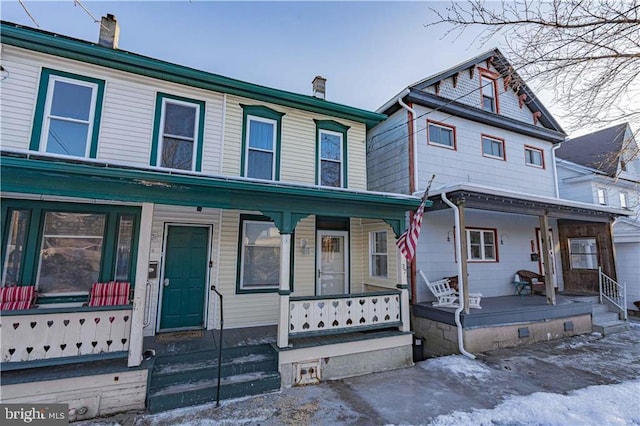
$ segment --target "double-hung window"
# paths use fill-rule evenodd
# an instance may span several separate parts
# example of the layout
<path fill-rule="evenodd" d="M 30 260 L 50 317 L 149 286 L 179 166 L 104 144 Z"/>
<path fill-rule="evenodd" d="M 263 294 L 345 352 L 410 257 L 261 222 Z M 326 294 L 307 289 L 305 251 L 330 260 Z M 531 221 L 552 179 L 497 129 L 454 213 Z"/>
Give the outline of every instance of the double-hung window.
<path fill-rule="evenodd" d="M 628 196 L 627 192 L 619 192 L 619 195 L 620 207 L 626 209 L 628 208 Z"/>
<path fill-rule="evenodd" d="M 275 224 L 263 217 L 258 216 L 240 215 L 240 231 L 238 278 L 237 293 L 277 291 L 279 287 L 280 275 L 280 234 Z"/>
<path fill-rule="evenodd" d="M 370 240 L 369 244 L 370 250 L 370 276 L 378 278 L 388 278 L 388 256 L 387 235 L 387 231 L 375 231 L 370 233 Z"/>
<path fill-rule="evenodd" d="M 598 202 L 600 205 L 607 205 L 607 193 L 606 189 L 602 188 L 597 188 L 596 192 L 597 196 Z"/>
<path fill-rule="evenodd" d="M 243 109 L 243 149 L 241 169 L 242 175 L 247 177 L 268 180 L 280 180 L 280 174 L 279 168 L 280 164 L 281 119 L 284 114 L 263 106 L 250 106 L 242 105 Z"/>
<path fill-rule="evenodd" d="M 105 83 L 101 80 L 70 73 L 44 68 L 41 75 L 30 149 L 60 155 L 89 158 L 95 158 L 97 154 L 97 148 L 100 120 Z"/>
<path fill-rule="evenodd" d="M 525 161 L 526 165 L 535 167 L 544 168 L 544 160 L 543 151 L 539 149 L 531 147 L 525 146 Z"/>
<path fill-rule="evenodd" d="M 347 160 L 346 156 L 347 150 L 347 134 L 349 127 L 332 120 L 315 120 L 316 124 L 317 140 L 316 156 L 317 160 L 317 169 L 316 184 L 323 186 L 334 187 L 347 187 Z"/>
<path fill-rule="evenodd" d="M 139 209 L 135 207 L 107 206 L 26 201 L 22 200 L 5 200 L 2 215 L 3 223 L 8 224 L 3 228 L 2 251 L 2 285 L 35 285 L 40 295 L 73 298 L 85 298 L 94 282 L 115 280 L 122 281 L 131 281 L 134 273 L 134 253 L 139 217 Z"/>
<path fill-rule="evenodd" d="M 497 88 L 497 83 L 495 78 L 488 71 L 482 72 L 481 70 L 480 77 L 481 101 L 483 110 L 498 113 Z"/>
<path fill-rule="evenodd" d="M 456 150 L 456 136 L 455 127 L 450 125 L 429 120 L 427 120 L 427 139 L 429 145 L 435 145 Z"/>
<path fill-rule="evenodd" d="M 467 252 L 468 260 L 471 261 L 497 262 L 498 260 L 496 241 L 496 230 L 492 229 L 472 229 L 468 228 L 466 231 L 467 243 Z"/>
<path fill-rule="evenodd" d="M 505 143 L 503 139 L 493 137 L 485 135 L 481 135 L 482 146 L 482 150 L 483 156 L 493 158 L 504 160 L 506 159 L 505 152 Z"/>
<path fill-rule="evenodd" d="M 595 238 L 570 238 L 569 241 L 570 263 L 572 269 L 597 269 L 598 265 L 598 253 L 597 242 Z"/>
<path fill-rule="evenodd" d="M 202 162 L 202 145 L 204 114 L 204 102 L 166 94 L 158 93 L 156 101 L 156 113 L 152 145 L 151 164 L 166 168 L 193 171 L 200 171 Z"/>

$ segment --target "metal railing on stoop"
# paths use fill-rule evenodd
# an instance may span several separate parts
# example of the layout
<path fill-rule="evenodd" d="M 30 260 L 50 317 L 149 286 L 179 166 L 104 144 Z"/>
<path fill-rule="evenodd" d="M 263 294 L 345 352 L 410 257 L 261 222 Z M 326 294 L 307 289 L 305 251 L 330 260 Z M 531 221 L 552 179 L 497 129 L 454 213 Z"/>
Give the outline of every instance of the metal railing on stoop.
<path fill-rule="evenodd" d="M 599 278 L 599 300 L 602 304 L 604 299 L 616 307 L 621 313 L 621 319 L 628 320 L 627 316 L 626 285 L 617 282 L 602 272 L 602 268 L 598 266 Z"/>
<path fill-rule="evenodd" d="M 219 292 L 215 286 L 211 286 L 211 290 L 215 292 L 219 299 L 219 303 L 220 327 L 219 337 L 218 356 L 217 383 L 216 398 L 216 407 L 220 407 L 220 386 L 221 382 L 222 360 L 223 338 L 223 329 L 224 325 L 223 312 L 223 295 Z"/>

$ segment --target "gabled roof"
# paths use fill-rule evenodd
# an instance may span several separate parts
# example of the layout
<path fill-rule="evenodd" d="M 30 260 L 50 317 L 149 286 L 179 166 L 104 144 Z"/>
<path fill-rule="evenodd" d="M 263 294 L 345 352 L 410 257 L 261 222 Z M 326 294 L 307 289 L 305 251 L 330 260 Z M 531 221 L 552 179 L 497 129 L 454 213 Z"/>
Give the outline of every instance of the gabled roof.
<path fill-rule="evenodd" d="M 1 21 L 0 32 L 0 41 L 5 44 L 114 69 L 203 89 L 236 95 L 272 103 L 363 123 L 369 128 L 386 119 L 385 115 L 328 101 L 314 97 L 258 85 L 140 55 L 132 52 L 104 47 L 94 43 L 5 21 Z"/>
<path fill-rule="evenodd" d="M 428 77 L 408 86 L 406 89 L 420 91 L 441 81 L 473 68 L 478 64 L 484 61 L 490 61 L 493 66 L 499 71 L 501 75 L 509 80 L 509 84 L 517 96 L 526 95 L 527 97 L 525 104 L 532 112 L 540 112 L 539 122 L 546 128 L 565 135 L 564 130 L 551 114 L 538 99 L 533 92 L 513 68 L 509 62 L 499 49 L 494 48 L 448 69 Z M 387 103 L 377 111 L 387 113 L 393 108 L 393 104 Z M 398 97 L 396 96 L 393 101 Z"/>
<path fill-rule="evenodd" d="M 629 126 L 628 123 L 623 123 L 585 135 L 567 140 L 562 145 L 556 152 L 557 157 L 588 167 L 599 170 L 609 176 L 614 177 L 617 172 L 619 157 L 624 147 L 625 135 Z"/>

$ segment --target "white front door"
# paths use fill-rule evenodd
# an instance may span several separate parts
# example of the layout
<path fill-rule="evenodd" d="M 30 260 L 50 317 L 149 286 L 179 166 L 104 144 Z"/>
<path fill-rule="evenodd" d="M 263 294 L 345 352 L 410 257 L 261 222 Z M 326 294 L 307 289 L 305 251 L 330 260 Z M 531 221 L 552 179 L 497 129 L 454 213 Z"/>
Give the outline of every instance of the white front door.
<path fill-rule="evenodd" d="M 317 291 L 317 295 L 327 295 L 344 294 L 348 293 L 349 286 L 348 231 L 318 231 L 317 236 L 317 266 L 318 270 Z"/>

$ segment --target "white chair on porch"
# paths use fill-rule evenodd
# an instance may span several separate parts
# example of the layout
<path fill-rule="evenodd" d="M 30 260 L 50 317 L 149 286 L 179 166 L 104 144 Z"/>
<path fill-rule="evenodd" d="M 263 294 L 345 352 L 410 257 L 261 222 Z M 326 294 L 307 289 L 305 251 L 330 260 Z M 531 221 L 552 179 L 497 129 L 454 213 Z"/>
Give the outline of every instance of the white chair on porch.
<path fill-rule="evenodd" d="M 438 307 L 459 307 L 458 300 L 459 299 L 457 291 L 450 287 L 449 283 L 449 279 L 444 279 L 432 282 L 429 281 L 422 270 L 418 270 L 418 272 L 427 285 L 432 294 L 436 297 L 437 301 L 433 302 L 432 305 Z M 481 309 L 480 302 L 482 297 L 482 293 L 469 293 L 469 307 L 474 308 Z"/>

